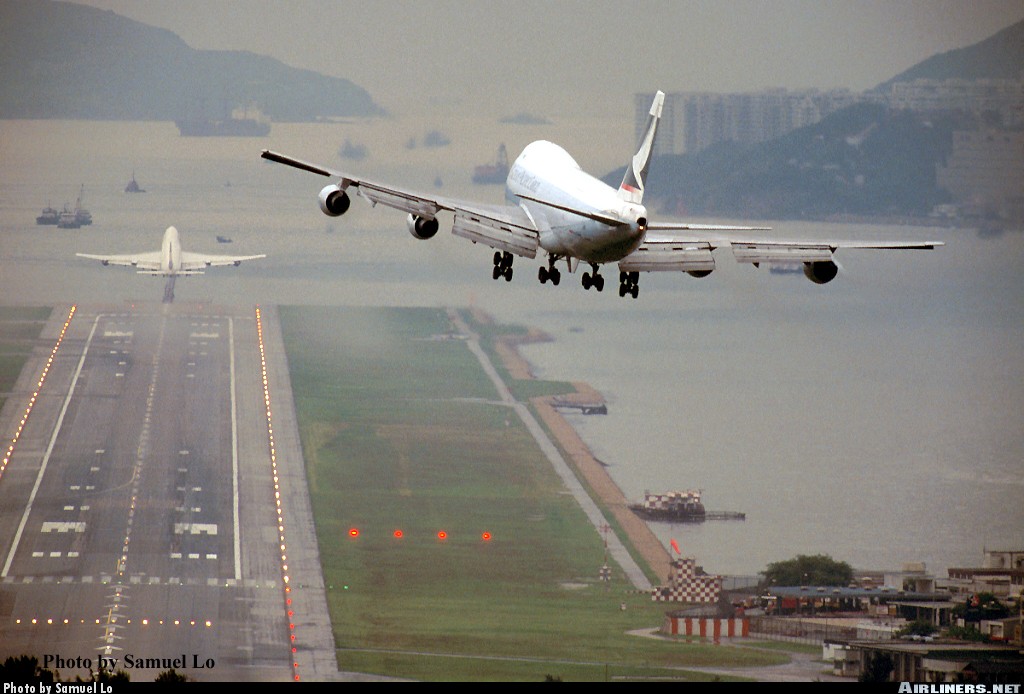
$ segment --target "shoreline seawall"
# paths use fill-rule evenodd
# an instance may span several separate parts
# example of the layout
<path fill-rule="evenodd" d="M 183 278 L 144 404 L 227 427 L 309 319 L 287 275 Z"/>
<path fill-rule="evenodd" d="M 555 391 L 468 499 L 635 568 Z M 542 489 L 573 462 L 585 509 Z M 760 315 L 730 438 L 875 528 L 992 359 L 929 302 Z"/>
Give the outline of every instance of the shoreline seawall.
<path fill-rule="evenodd" d="M 530 404 L 562 450 L 577 476 L 598 499 L 599 504 L 608 511 L 625 534 L 624 538 L 653 573 L 655 586 L 668 578 L 670 570 L 671 555 L 647 524 L 628 508 L 629 501 L 568 420 L 558 411 L 557 406 L 569 402 L 604 403 L 603 396 L 588 384 L 573 381 L 574 393 L 530 398 Z M 517 351 L 520 345 L 553 340 L 550 336 L 536 329 L 530 329 L 526 334 L 503 336 L 495 338 L 495 349 L 511 378 L 530 381 L 535 378 L 530 363 Z M 491 325 L 495 322 L 492 317 L 477 309 L 471 309 L 473 319 L 480 324 Z"/>

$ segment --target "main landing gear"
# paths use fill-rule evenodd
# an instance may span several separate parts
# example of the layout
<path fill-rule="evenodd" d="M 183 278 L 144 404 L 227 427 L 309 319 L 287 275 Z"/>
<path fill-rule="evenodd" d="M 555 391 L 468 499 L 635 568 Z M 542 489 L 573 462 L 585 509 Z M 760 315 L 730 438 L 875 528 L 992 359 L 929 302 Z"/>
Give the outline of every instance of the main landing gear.
<path fill-rule="evenodd" d="M 513 274 L 512 264 L 514 257 L 510 252 L 504 252 L 496 251 L 493 258 L 494 266 L 492 274 L 492 278 L 496 281 L 500 277 L 504 277 L 506 281 L 511 281 Z"/>
<path fill-rule="evenodd" d="M 603 291 L 604 283 L 604 277 L 599 274 L 597 265 L 592 263 L 592 273 L 588 272 L 584 272 L 582 276 L 582 285 L 585 290 L 589 290 L 592 286 L 599 292 Z"/>
<path fill-rule="evenodd" d="M 549 262 L 548 267 L 541 266 L 538 271 L 538 278 L 541 284 L 544 284 L 550 280 L 552 284 L 556 286 L 559 284 L 561 275 L 560 271 L 555 267 L 556 257 L 549 256 Z"/>
<path fill-rule="evenodd" d="M 639 290 L 638 281 L 639 283 L 639 272 L 628 272 L 620 271 L 620 278 L 619 296 L 624 298 L 627 294 L 636 300 Z"/>

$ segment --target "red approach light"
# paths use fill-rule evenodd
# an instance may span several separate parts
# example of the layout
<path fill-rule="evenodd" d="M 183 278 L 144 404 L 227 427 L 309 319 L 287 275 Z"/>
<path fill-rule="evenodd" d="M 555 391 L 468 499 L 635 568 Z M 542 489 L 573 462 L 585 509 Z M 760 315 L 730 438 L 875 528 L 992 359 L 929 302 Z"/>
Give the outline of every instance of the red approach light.
<path fill-rule="evenodd" d="M 348 532 L 349 536 L 353 538 L 355 538 L 359 536 L 359 530 L 356 528 L 351 528 Z"/>
<path fill-rule="evenodd" d="M 443 540 L 447 539 L 447 534 L 446 532 L 442 530 L 437 533 L 437 535 L 438 539 Z"/>
<path fill-rule="evenodd" d="M 401 539 L 404 535 L 403 531 L 399 529 L 397 529 L 393 532 L 393 536 L 397 539 Z"/>
<path fill-rule="evenodd" d="M 489 541 L 493 538 L 490 532 L 483 532 L 481 538 L 485 541 Z"/>

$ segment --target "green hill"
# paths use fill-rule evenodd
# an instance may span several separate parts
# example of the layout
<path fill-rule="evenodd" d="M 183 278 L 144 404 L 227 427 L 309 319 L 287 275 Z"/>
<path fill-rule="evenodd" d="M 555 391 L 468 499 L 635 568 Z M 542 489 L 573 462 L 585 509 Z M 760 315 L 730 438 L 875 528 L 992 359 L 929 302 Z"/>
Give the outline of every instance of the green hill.
<path fill-rule="evenodd" d="M 347 80 L 293 68 L 267 57 L 239 51 L 200 51 L 191 48 L 172 32 L 143 24 L 108 11 L 54 0 L 3 0 L 0 9 L 0 118 L 54 118 L 116 120 L 172 120 L 187 116 L 224 117 L 232 108 L 253 104 L 274 121 L 310 121 L 319 118 L 371 116 L 384 113 L 365 90 Z"/>

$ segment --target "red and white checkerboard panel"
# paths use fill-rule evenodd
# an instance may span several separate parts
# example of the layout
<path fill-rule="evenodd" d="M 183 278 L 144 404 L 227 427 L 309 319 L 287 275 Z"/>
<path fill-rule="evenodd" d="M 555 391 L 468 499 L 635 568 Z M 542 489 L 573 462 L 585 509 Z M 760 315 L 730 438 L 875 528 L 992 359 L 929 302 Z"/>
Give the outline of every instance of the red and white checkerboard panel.
<path fill-rule="evenodd" d="M 653 588 L 652 593 L 653 601 L 674 601 L 696 603 L 713 603 L 718 601 L 722 588 L 722 576 L 695 575 L 695 560 L 691 558 L 681 558 L 673 561 L 668 586 Z"/>

